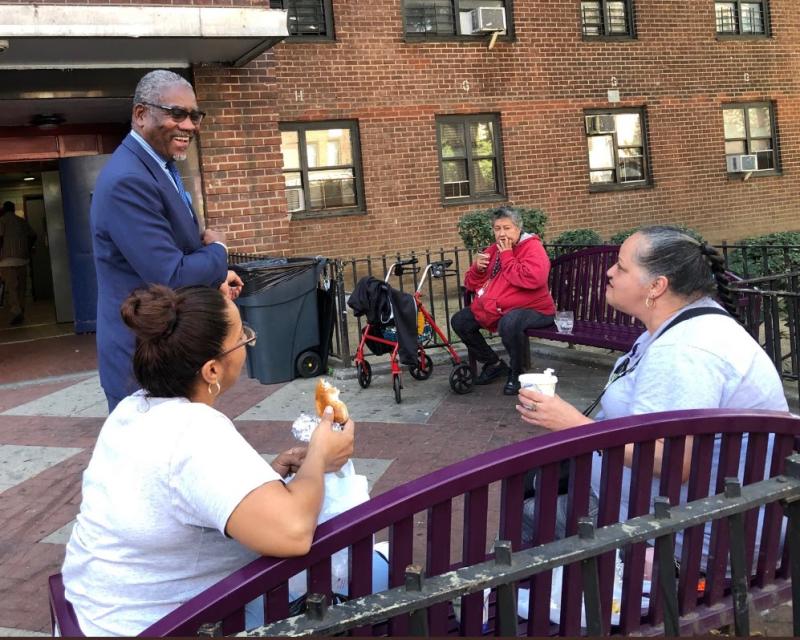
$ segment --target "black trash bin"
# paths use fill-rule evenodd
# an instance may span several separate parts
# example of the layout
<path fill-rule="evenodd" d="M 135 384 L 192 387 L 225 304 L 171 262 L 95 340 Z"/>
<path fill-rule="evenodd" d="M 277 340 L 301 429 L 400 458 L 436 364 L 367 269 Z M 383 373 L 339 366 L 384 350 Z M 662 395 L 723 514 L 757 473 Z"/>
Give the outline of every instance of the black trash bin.
<path fill-rule="evenodd" d="M 325 372 L 332 322 L 321 316 L 321 311 L 332 315 L 332 309 L 323 303 L 327 292 L 318 291 L 320 276 L 326 264 L 325 258 L 278 258 L 257 260 L 230 266 L 244 281 L 244 288 L 237 302 L 244 322 L 248 323 L 258 334 L 256 346 L 248 350 L 247 363 L 248 376 L 266 384 L 289 381 L 298 376 L 311 377 Z"/>

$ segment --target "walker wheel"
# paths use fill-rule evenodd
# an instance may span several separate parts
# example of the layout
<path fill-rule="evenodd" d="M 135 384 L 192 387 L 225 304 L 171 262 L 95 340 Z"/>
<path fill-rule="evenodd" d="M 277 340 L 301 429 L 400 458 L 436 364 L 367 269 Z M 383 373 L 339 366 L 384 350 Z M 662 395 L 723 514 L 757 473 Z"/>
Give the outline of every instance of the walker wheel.
<path fill-rule="evenodd" d="M 368 361 L 364 360 L 360 364 L 356 364 L 357 370 L 357 379 L 360 386 L 365 389 L 370 386 L 372 378 L 372 373 L 371 366 Z"/>
<path fill-rule="evenodd" d="M 426 380 L 431 376 L 433 367 L 432 359 L 426 353 L 424 356 L 424 369 L 421 368 L 419 362 L 409 365 L 409 372 L 414 379 L 418 380 Z"/>
<path fill-rule="evenodd" d="M 467 363 L 463 363 L 456 366 L 452 371 L 449 378 L 450 386 L 455 393 L 462 395 L 471 392 L 473 385 L 473 373 L 470 367 Z"/>
<path fill-rule="evenodd" d="M 401 403 L 401 390 L 402 386 L 401 381 L 399 375 L 393 375 L 393 385 L 394 395 L 396 403 Z"/>

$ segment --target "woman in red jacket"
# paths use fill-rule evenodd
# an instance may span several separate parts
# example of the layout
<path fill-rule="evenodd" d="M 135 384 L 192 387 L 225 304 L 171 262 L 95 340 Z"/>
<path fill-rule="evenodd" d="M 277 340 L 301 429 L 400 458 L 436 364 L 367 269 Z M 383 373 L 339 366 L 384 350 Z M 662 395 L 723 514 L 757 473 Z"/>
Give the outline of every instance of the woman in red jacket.
<path fill-rule="evenodd" d="M 456 313 L 451 319 L 451 327 L 460 337 L 477 361 L 484 364 L 475 384 L 487 384 L 504 374 L 508 375 L 503 394 L 516 395 L 520 388 L 518 377 L 522 372 L 523 354 L 527 343 L 524 333 L 526 329 L 548 326 L 554 322 L 555 306 L 548 288 L 550 262 L 538 236 L 524 232 L 519 212 L 509 207 L 501 207 L 493 212 L 493 230 L 496 242 L 477 255 L 465 278 L 465 287 L 474 294 L 471 305 Z M 480 332 L 481 327 L 499 333 L 510 360 L 510 368 L 493 350 Z"/>

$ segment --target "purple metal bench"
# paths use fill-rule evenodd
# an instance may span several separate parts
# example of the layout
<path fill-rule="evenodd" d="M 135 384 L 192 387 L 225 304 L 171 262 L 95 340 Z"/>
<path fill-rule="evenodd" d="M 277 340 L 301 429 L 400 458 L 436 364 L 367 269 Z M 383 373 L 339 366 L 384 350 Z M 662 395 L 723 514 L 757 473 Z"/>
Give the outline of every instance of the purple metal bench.
<path fill-rule="evenodd" d="M 390 544 L 390 587 L 403 585 L 408 564 L 421 564 L 427 576 L 437 576 L 459 566 L 483 563 L 496 538 L 510 541 L 513 551 L 521 548 L 523 485 L 527 470 L 540 468 L 535 501 L 534 546 L 553 541 L 560 461 L 571 460 L 567 536 L 577 533 L 578 519 L 588 512 L 592 452 L 602 451 L 603 467 L 597 527 L 618 521 L 625 443 L 635 443 L 629 507 L 629 518 L 652 511 L 651 481 L 655 441 L 665 441 L 665 469 L 660 492 L 677 505 L 680 488 L 680 465 L 687 436 L 693 436 L 689 501 L 704 497 L 724 490 L 724 478 L 739 475 L 746 485 L 783 472 L 785 458 L 792 452 L 795 434 L 800 433 L 800 418 L 785 413 L 723 410 L 696 410 L 628 417 L 539 436 L 470 458 L 397 487 L 319 526 L 309 555 L 291 559 L 261 558 L 214 585 L 141 633 L 146 636 L 194 635 L 201 625 L 221 621 L 222 634 L 243 630 L 244 604 L 265 593 L 267 623 L 289 617 L 288 578 L 304 569 L 308 569 L 308 592 L 331 595 L 331 555 L 343 548 L 351 549 L 350 596 L 357 597 L 371 593 L 373 534 L 387 531 Z M 698 634 L 733 621 L 725 562 L 702 559 L 703 524 L 685 531 L 678 586 L 681 633 Z M 776 502 L 764 507 L 761 541 L 756 541 L 757 508 L 745 514 L 747 586 L 758 609 L 790 600 L 789 549 L 781 547 L 781 507 Z M 610 627 L 614 570 L 613 552 L 598 557 L 600 597 L 604 632 L 654 634 L 663 633 L 663 604 L 657 595 L 651 598 L 648 612 L 641 613 L 645 544 L 627 546 L 619 625 Z M 529 635 L 580 634 L 581 566 L 577 563 L 564 568 L 560 625 L 551 625 L 549 618 L 551 572 L 540 573 L 532 579 L 529 620 L 521 623 L 521 633 Z M 448 603 L 433 605 L 427 615 L 430 635 L 483 634 L 483 596 L 476 592 L 462 598 L 460 626 L 455 624 Z M 78 635 L 71 608 L 65 600 L 59 576 L 50 578 L 52 611 L 64 634 Z M 724 520 L 713 521 L 709 558 L 728 558 L 728 528 Z M 409 616 L 399 616 L 385 625 L 354 630 L 356 635 L 408 635 Z M 718 475 L 710 478 L 716 438 L 720 438 Z M 745 469 L 738 469 L 743 435 L 748 433 Z M 422 539 L 414 524 L 421 518 L 428 522 Z M 766 455 L 769 434 L 776 435 L 771 459 Z M 702 574 L 707 586 L 701 594 L 696 589 Z"/>
<path fill-rule="evenodd" d="M 559 333 L 554 325 L 539 329 L 531 329 L 525 332 L 529 336 L 624 351 L 628 351 L 644 329 L 642 323 L 608 305 L 605 296 L 608 269 L 617 261 L 619 246 L 610 245 L 592 247 L 564 254 L 551 261 L 550 288 L 557 310 L 572 310 L 575 318 L 574 330 L 570 334 Z"/>

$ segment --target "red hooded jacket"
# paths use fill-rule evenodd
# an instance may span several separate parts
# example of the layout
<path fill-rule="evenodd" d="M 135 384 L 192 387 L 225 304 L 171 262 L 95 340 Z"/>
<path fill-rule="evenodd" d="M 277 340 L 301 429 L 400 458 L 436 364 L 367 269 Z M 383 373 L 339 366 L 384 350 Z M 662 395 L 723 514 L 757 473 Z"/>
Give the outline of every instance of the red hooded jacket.
<path fill-rule="evenodd" d="M 479 272 L 474 263 L 465 275 L 465 287 L 476 294 L 470 307 L 476 319 L 481 326 L 491 331 L 495 331 L 500 318 L 509 311 L 520 308 L 532 309 L 544 315 L 555 315 L 555 305 L 549 291 L 548 282 L 550 262 L 538 235 L 523 233 L 519 241 L 511 251 L 500 252 L 497 244 L 492 244 L 483 252 L 489 255 L 488 266 L 484 272 Z M 496 275 L 492 277 L 497 259 L 500 261 L 500 268 Z"/>

